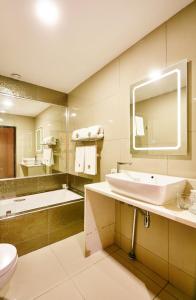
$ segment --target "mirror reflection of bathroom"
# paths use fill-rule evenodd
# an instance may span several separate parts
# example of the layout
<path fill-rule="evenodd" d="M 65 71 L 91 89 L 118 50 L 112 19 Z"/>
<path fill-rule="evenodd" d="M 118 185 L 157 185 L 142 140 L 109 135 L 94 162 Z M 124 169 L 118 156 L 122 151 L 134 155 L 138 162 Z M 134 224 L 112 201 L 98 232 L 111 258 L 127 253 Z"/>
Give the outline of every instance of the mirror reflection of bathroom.
<path fill-rule="evenodd" d="M 38 101 L 21 98 L 12 97 L 8 95 L 2 95 L 1 93 L 0 98 L 0 179 L 5 178 L 32 176 L 50 174 L 54 173 L 65 172 L 66 168 L 66 158 L 65 125 L 65 107 Z"/>
<path fill-rule="evenodd" d="M 187 151 L 187 61 L 183 60 L 175 65 L 168 67 L 163 70 L 153 72 L 145 79 L 133 85 L 131 89 L 131 141 L 131 146 L 134 152 L 148 151 L 148 154 L 159 154 L 180 155 L 186 155 Z"/>

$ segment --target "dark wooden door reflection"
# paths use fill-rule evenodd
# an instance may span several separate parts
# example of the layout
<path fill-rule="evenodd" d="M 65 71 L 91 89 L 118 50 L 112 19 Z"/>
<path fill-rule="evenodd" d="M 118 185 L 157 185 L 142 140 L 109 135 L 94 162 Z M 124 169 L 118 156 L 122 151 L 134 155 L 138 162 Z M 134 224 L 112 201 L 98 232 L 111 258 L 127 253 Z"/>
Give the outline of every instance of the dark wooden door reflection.
<path fill-rule="evenodd" d="M 15 127 L 5 126 L 0 126 L 0 179 L 3 178 L 8 178 L 15 177 L 15 153 L 16 129 Z"/>

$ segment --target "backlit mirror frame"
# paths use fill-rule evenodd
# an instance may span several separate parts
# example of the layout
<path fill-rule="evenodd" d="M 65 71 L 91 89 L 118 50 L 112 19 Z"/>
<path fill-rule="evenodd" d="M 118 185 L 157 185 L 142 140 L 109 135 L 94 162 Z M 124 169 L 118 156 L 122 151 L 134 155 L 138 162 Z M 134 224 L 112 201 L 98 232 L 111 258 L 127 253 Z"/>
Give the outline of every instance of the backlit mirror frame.
<path fill-rule="evenodd" d="M 150 153 L 151 155 L 155 154 L 159 154 L 162 152 L 171 155 L 177 155 L 179 150 L 182 145 L 182 141 L 181 137 L 182 133 L 182 128 L 181 124 L 182 114 L 181 92 L 182 84 L 182 76 L 181 71 L 179 66 L 183 66 L 184 72 L 183 76 L 185 77 L 186 95 L 186 109 L 185 113 L 187 114 L 187 67 L 188 61 L 186 59 L 181 61 L 176 64 L 161 70 L 154 73 L 154 76 L 151 75 L 140 81 L 136 83 L 131 86 L 130 97 L 131 95 L 130 108 L 132 105 L 132 111 L 130 111 L 130 115 L 132 116 L 132 120 L 130 122 L 132 129 L 130 136 L 131 138 L 131 152 L 136 153 Z M 136 92 L 139 88 L 143 87 L 174 74 L 176 74 L 176 80 L 177 100 L 176 98 L 177 106 L 177 141 L 175 146 L 150 147 L 137 147 L 136 142 L 136 124 L 135 120 L 136 114 Z M 183 117 L 185 117 L 187 121 L 187 115 Z M 187 145 L 186 146 L 186 152 L 187 150 Z M 186 153 L 181 154 L 185 155 Z M 186 130 L 187 132 L 187 127 Z M 187 143 L 187 139 L 186 142 Z"/>

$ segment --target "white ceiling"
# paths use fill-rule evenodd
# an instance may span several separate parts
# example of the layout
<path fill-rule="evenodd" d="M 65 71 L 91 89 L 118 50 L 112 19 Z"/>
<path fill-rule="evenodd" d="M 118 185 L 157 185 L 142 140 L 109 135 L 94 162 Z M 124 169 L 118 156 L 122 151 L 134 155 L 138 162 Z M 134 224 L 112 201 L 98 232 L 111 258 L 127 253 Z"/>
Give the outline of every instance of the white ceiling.
<path fill-rule="evenodd" d="M 32 100 L 27 100 L 19 98 L 12 97 L 6 96 L 0 94 L 0 113 L 1 117 L 5 113 L 14 115 L 18 115 L 31 117 L 35 117 L 50 106 L 50 104 L 38 101 Z M 1 113 L 3 110 L 4 112 L 3 114 Z"/>
<path fill-rule="evenodd" d="M 0 74 L 8 77 L 12 73 L 18 73 L 22 75 L 22 80 L 39 85 L 65 92 L 68 92 L 78 85 L 128 48 L 191 2 L 193 0 L 78 0 L 54 0 L 57 4 L 60 10 L 60 15 L 59 22 L 54 26 L 47 26 L 40 22 L 35 14 L 35 4 L 37 0 L 0 0 Z"/>

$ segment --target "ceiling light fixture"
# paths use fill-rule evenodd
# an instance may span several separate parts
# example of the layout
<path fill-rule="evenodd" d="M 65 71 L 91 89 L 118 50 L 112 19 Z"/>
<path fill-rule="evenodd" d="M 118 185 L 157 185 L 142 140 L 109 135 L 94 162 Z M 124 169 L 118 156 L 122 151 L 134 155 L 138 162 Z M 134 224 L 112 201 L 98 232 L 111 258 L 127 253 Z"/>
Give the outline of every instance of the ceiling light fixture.
<path fill-rule="evenodd" d="M 59 11 L 56 4 L 53 0 L 37 0 L 36 7 L 36 13 L 38 17 L 41 21 L 47 25 L 53 25 L 57 22 L 59 15 Z"/>

